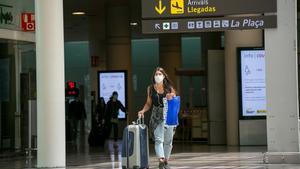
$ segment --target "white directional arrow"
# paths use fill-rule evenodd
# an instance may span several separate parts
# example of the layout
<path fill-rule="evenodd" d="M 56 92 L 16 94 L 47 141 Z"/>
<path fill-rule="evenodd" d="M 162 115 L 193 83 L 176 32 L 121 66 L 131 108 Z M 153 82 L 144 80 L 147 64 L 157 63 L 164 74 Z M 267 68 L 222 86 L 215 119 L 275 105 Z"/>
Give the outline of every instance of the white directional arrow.
<path fill-rule="evenodd" d="M 155 24 L 155 29 L 161 29 L 160 26 L 160 24 L 158 23 Z"/>

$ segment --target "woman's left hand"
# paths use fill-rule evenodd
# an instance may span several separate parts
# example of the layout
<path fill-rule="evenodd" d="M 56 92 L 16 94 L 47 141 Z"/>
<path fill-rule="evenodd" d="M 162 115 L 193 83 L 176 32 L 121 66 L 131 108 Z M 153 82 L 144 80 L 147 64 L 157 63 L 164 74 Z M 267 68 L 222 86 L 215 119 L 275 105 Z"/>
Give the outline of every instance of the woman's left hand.
<path fill-rule="evenodd" d="M 166 96 L 167 100 L 171 100 L 172 98 L 176 96 L 175 93 L 170 93 L 166 94 Z"/>

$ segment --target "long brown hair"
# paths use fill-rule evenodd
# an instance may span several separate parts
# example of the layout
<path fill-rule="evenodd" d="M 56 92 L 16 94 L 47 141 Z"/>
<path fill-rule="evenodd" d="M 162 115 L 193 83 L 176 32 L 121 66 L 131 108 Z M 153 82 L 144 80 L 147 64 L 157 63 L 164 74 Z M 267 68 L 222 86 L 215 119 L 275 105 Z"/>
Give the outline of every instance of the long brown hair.
<path fill-rule="evenodd" d="M 169 77 L 163 68 L 159 67 L 157 67 L 154 71 L 152 77 L 152 86 L 154 89 L 154 84 L 156 83 L 155 80 L 155 74 L 157 71 L 161 72 L 164 76 L 165 77 L 163 81 L 163 85 L 164 89 L 167 93 L 170 93 L 172 91 L 173 85 L 172 81 L 169 78 Z"/>

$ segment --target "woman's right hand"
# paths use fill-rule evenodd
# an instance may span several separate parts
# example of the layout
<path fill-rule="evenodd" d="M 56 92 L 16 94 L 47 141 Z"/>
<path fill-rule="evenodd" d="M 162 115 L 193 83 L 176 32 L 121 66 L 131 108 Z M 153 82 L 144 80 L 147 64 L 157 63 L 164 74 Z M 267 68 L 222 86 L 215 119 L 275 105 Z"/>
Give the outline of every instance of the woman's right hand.
<path fill-rule="evenodd" d="M 138 112 L 138 118 L 144 118 L 144 111 L 142 110 Z"/>

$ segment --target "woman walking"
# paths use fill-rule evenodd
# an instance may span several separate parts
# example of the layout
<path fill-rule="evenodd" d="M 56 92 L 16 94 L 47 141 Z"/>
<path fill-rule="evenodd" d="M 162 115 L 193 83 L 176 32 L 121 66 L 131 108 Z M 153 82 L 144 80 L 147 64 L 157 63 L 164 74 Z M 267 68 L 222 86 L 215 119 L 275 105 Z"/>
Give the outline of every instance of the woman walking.
<path fill-rule="evenodd" d="M 167 98 L 169 100 L 176 96 L 176 93 L 169 78 L 167 74 L 163 68 L 158 67 L 154 71 L 152 78 L 152 83 L 147 89 L 147 100 L 142 110 L 139 111 L 138 114 L 139 117 L 144 117 L 144 113 L 148 111 L 152 106 L 152 112 L 149 124 L 150 131 L 154 138 L 155 142 L 155 151 L 158 158 L 159 164 L 159 169 L 169 169 L 168 161 L 170 157 L 172 146 L 173 138 L 175 127 L 165 125 L 164 113 L 163 108 L 164 110 L 164 98 Z"/>

